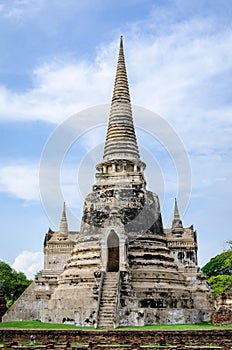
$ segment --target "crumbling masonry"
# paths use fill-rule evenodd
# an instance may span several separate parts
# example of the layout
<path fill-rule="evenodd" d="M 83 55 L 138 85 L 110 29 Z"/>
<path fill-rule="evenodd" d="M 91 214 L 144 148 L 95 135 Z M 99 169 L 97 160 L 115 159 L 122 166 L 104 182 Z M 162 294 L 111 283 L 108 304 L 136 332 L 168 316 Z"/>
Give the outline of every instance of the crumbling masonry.
<path fill-rule="evenodd" d="M 123 43 L 121 38 L 118 62 L 103 158 L 97 166 L 96 181 L 91 192 L 85 199 L 80 233 L 69 232 L 64 207 L 59 232 L 49 230 L 45 237 L 44 248 L 44 268 L 41 276 L 37 278 L 4 316 L 4 321 L 14 320 L 37 319 L 47 322 L 60 323 L 72 323 L 78 325 L 93 325 L 97 327 L 116 327 L 120 325 L 137 325 L 167 323 L 194 323 L 211 320 L 212 306 L 209 288 L 199 269 L 197 262 L 197 237 L 193 227 L 184 228 L 180 219 L 176 201 L 172 229 L 163 229 L 158 195 L 146 190 L 146 181 L 144 175 L 145 164 L 141 161 L 134 128 L 123 48 Z"/>

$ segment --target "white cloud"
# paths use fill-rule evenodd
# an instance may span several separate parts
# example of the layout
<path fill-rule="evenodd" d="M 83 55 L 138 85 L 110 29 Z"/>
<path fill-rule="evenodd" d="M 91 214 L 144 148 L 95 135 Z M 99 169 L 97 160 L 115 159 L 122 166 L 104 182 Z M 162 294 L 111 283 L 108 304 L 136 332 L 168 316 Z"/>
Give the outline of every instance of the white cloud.
<path fill-rule="evenodd" d="M 108 102 L 110 98 L 110 94 L 112 83 L 112 77 L 107 68 L 98 66 L 98 64 L 91 66 L 91 62 L 63 63 L 58 63 L 54 61 L 39 68 L 34 71 L 34 77 L 35 85 L 33 89 L 24 93 L 15 93 L 10 91 L 3 87 L 0 88 L 0 119 L 6 120 L 42 120 L 54 123 L 57 123 L 78 111 L 93 105 L 99 104 L 99 102 Z"/>
<path fill-rule="evenodd" d="M 16 257 L 14 262 L 12 266 L 17 272 L 24 272 L 29 279 L 33 279 L 36 273 L 42 269 L 43 265 L 43 253 L 41 252 L 37 252 L 23 251 Z"/>
<path fill-rule="evenodd" d="M 39 10 L 44 3 L 44 0 L 9 0 L 3 4 L 0 4 L 0 11 L 4 17 L 5 18 L 11 20 L 24 20 L 26 16 L 27 17 L 31 17 L 34 14 L 39 12 Z"/>
<path fill-rule="evenodd" d="M 33 164 L 26 164 L 14 165 L 10 164 L 10 165 L 4 164 L 6 165 L 0 165 L 0 191 L 7 193 L 18 198 L 22 199 L 26 201 L 39 200 L 38 172 L 37 165 Z"/>
<path fill-rule="evenodd" d="M 219 32 L 214 32 L 214 23 L 210 20 L 200 18 L 173 24 L 168 31 L 147 35 L 142 31 L 150 27 L 154 21 L 153 17 L 144 23 L 141 30 L 141 22 L 135 27 L 127 29 L 125 44 L 126 58 L 131 91 L 132 102 L 158 112 L 174 125 L 189 149 L 204 147 L 209 148 L 215 147 L 215 132 L 217 137 L 221 137 L 222 130 L 231 128 L 232 105 L 229 98 L 230 82 L 228 78 L 232 73 L 232 31 L 222 27 Z M 54 123 L 58 123 L 78 111 L 97 104 L 108 103 L 111 98 L 118 45 L 118 39 L 107 46 L 99 47 L 99 52 L 95 60 L 69 61 L 58 57 L 36 68 L 33 73 L 34 79 L 34 86 L 31 90 L 20 93 L 13 92 L 2 86 L 0 90 L 0 120 L 34 120 L 39 119 Z M 221 147 L 229 146 L 230 136 L 221 138 Z"/>

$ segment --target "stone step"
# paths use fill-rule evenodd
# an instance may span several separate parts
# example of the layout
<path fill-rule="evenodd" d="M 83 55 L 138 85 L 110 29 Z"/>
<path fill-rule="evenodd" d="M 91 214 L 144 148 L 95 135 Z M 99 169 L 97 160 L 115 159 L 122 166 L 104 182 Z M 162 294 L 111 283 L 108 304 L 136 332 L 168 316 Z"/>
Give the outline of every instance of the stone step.
<path fill-rule="evenodd" d="M 115 284 L 116 282 L 117 284 L 118 278 L 112 278 L 114 279 L 111 278 L 109 279 L 104 279 L 104 283 L 110 283 Z"/>
<path fill-rule="evenodd" d="M 118 279 L 118 277 L 116 278 L 104 278 L 104 282 L 111 283 L 116 283 Z"/>
<path fill-rule="evenodd" d="M 111 306 L 115 305 L 115 298 L 111 298 L 113 299 L 101 299 L 100 306 L 104 305 Z"/>
<path fill-rule="evenodd" d="M 103 296 L 102 296 L 101 300 L 104 301 L 108 300 L 111 301 L 115 301 L 116 295 L 111 295 L 107 296 L 109 295 L 105 295 Z"/>
<path fill-rule="evenodd" d="M 103 308 L 108 309 L 114 309 L 115 304 L 114 306 L 114 304 L 110 304 L 106 305 L 102 304 L 100 306 L 100 310 L 105 309 Z"/>
<path fill-rule="evenodd" d="M 105 319 L 103 318 L 99 320 L 99 324 L 108 324 L 108 325 L 112 324 L 113 326 L 113 319 Z"/>
<path fill-rule="evenodd" d="M 106 299 L 102 299 L 100 303 L 100 305 L 103 305 L 104 303 L 111 304 L 111 305 L 115 304 L 115 298 L 104 298 Z"/>
<path fill-rule="evenodd" d="M 100 308 L 101 313 L 108 312 L 106 313 L 112 314 L 112 311 L 114 311 L 114 308 Z"/>
<path fill-rule="evenodd" d="M 115 284 L 107 284 L 103 283 L 103 287 L 104 287 L 108 289 L 112 289 L 112 290 L 116 288 L 117 287 L 117 283 Z"/>
<path fill-rule="evenodd" d="M 116 296 L 117 295 L 113 296 L 110 296 L 106 297 L 106 296 L 101 298 L 101 301 L 106 302 L 106 301 L 111 302 L 115 302 Z"/>
<path fill-rule="evenodd" d="M 100 309 L 100 313 L 101 311 L 100 316 L 104 314 L 110 315 L 111 316 L 114 311 L 113 307 L 112 309 Z"/>
<path fill-rule="evenodd" d="M 102 294 L 112 293 L 116 294 L 116 289 L 115 291 L 116 287 L 111 289 L 109 289 L 105 287 L 105 290 L 103 285 L 103 289 Z"/>
<path fill-rule="evenodd" d="M 110 319 L 101 318 L 99 321 L 99 324 L 113 324 L 113 319 L 112 318 Z"/>
<path fill-rule="evenodd" d="M 113 314 L 113 311 L 107 312 L 109 311 L 103 310 L 102 309 L 100 316 L 100 320 L 102 316 L 103 317 L 111 320 L 113 316 L 114 312 Z"/>
<path fill-rule="evenodd" d="M 100 320 L 102 316 L 103 317 L 108 319 L 109 318 L 111 320 L 113 316 L 114 312 L 113 311 L 115 310 L 111 310 L 110 312 L 106 310 L 102 310 L 100 314 Z"/>
<path fill-rule="evenodd" d="M 115 297 L 116 295 L 116 293 L 114 292 L 109 292 L 103 291 L 102 294 L 103 299 L 105 295 L 105 297 L 111 296 L 109 297 Z"/>
<path fill-rule="evenodd" d="M 115 290 L 113 289 L 117 288 L 117 284 L 111 285 L 113 284 L 103 284 L 103 288 L 104 287 L 110 290 Z"/>
<path fill-rule="evenodd" d="M 115 311 L 118 281 L 118 273 L 105 273 L 104 278 L 102 286 L 102 291 L 100 303 L 99 308 L 99 312 L 98 327 L 101 328 L 112 328 L 114 327 L 114 323 L 113 323 Z"/>

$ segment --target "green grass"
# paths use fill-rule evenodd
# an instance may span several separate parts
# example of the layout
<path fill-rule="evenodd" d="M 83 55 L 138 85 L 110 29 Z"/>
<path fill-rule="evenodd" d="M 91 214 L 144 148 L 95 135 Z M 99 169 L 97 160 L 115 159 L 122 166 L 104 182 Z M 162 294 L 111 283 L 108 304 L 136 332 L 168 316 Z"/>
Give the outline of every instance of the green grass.
<path fill-rule="evenodd" d="M 227 329 L 232 329 L 232 325 L 218 326 L 213 325 L 211 322 L 203 322 L 205 323 L 195 324 L 160 324 L 154 325 L 136 326 L 129 326 L 119 327 L 116 329 L 120 330 L 124 330 L 122 329 L 129 330 L 200 330 Z"/>
<path fill-rule="evenodd" d="M 90 327 L 78 326 L 67 324 L 59 324 L 45 323 L 38 321 L 14 321 L 10 322 L 4 322 L 0 323 L 0 329 L 7 328 L 13 328 L 32 329 L 88 329 L 94 329 L 94 327 Z"/>
<path fill-rule="evenodd" d="M 215 326 L 211 323 L 202 323 L 200 324 L 192 324 L 158 325 L 133 326 L 118 327 L 117 330 L 121 331 L 122 330 L 202 330 L 225 329 L 232 329 L 232 325 L 220 326 Z M 15 321 L 11 322 L 6 322 L 0 323 L 0 329 L 7 328 L 35 329 L 74 329 L 89 330 L 93 330 L 96 328 L 92 327 L 78 326 L 66 324 L 59 324 L 45 323 L 38 321 Z"/>

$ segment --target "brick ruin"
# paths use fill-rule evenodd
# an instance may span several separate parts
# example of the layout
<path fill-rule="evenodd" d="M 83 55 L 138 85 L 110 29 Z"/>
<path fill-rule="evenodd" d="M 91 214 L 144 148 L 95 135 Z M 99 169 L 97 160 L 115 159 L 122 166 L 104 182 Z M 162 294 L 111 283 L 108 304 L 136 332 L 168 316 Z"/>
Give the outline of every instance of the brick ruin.
<path fill-rule="evenodd" d="M 232 329 L 216 329 L 200 330 L 200 329 L 180 331 L 176 330 L 112 330 L 93 330 L 87 329 L 83 330 L 69 329 L 52 330 L 46 329 L 0 329 L 0 342 L 5 343 L 7 349 L 10 348 L 19 350 L 20 348 L 27 349 L 71 349 L 75 350 L 84 349 L 134 349 L 154 349 L 158 350 L 173 349 L 193 349 L 198 350 L 202 349 L 229 350 L 232 346 Z M 26 342 L 30 341 L 32 334 L 36 339 L 36 343 L 44 344 L 40 346 L 18 345 L 22 342 Z"/>
<path fill-rule="evenodd" d="M 197 323 L 210 320 L 213 310 L 210 290 L 197 264 L 197 236 L 192 226 L 184 229 L 180 218 L 176 200 L 172 228 L 164 229 L 160 209 L 159 198 L 156 194 L 147 190 L 144 172 L 146 165 L 141 161 L 134 127 L 124 55 L 122 38 L 121 38 L 117 68 L 104 152 L 102 161 L 96 166 L 96 181 L 91 192 L 85 199 L 81 227 L 79 232 L 69 232 L 66 215 L 64 207 L 59 230 L 54 233 L 50 228 L 44 240 L 44 268 L 41 275 L 34 281 L 3 317 L 4 321 L 36 319 L 46 322 L 63 323 L 100 327 L 116 327 L 120 325 L 132 325 L 184 323 Z"/>
<path fill-rule="evenodd" d="M 215 325 L 228 325 L 232 324 L 232 283 L 226 290 L 224 293 L 220 293 L 216 298 L 216 311 L 214 312 L 212 320 Z"/>

